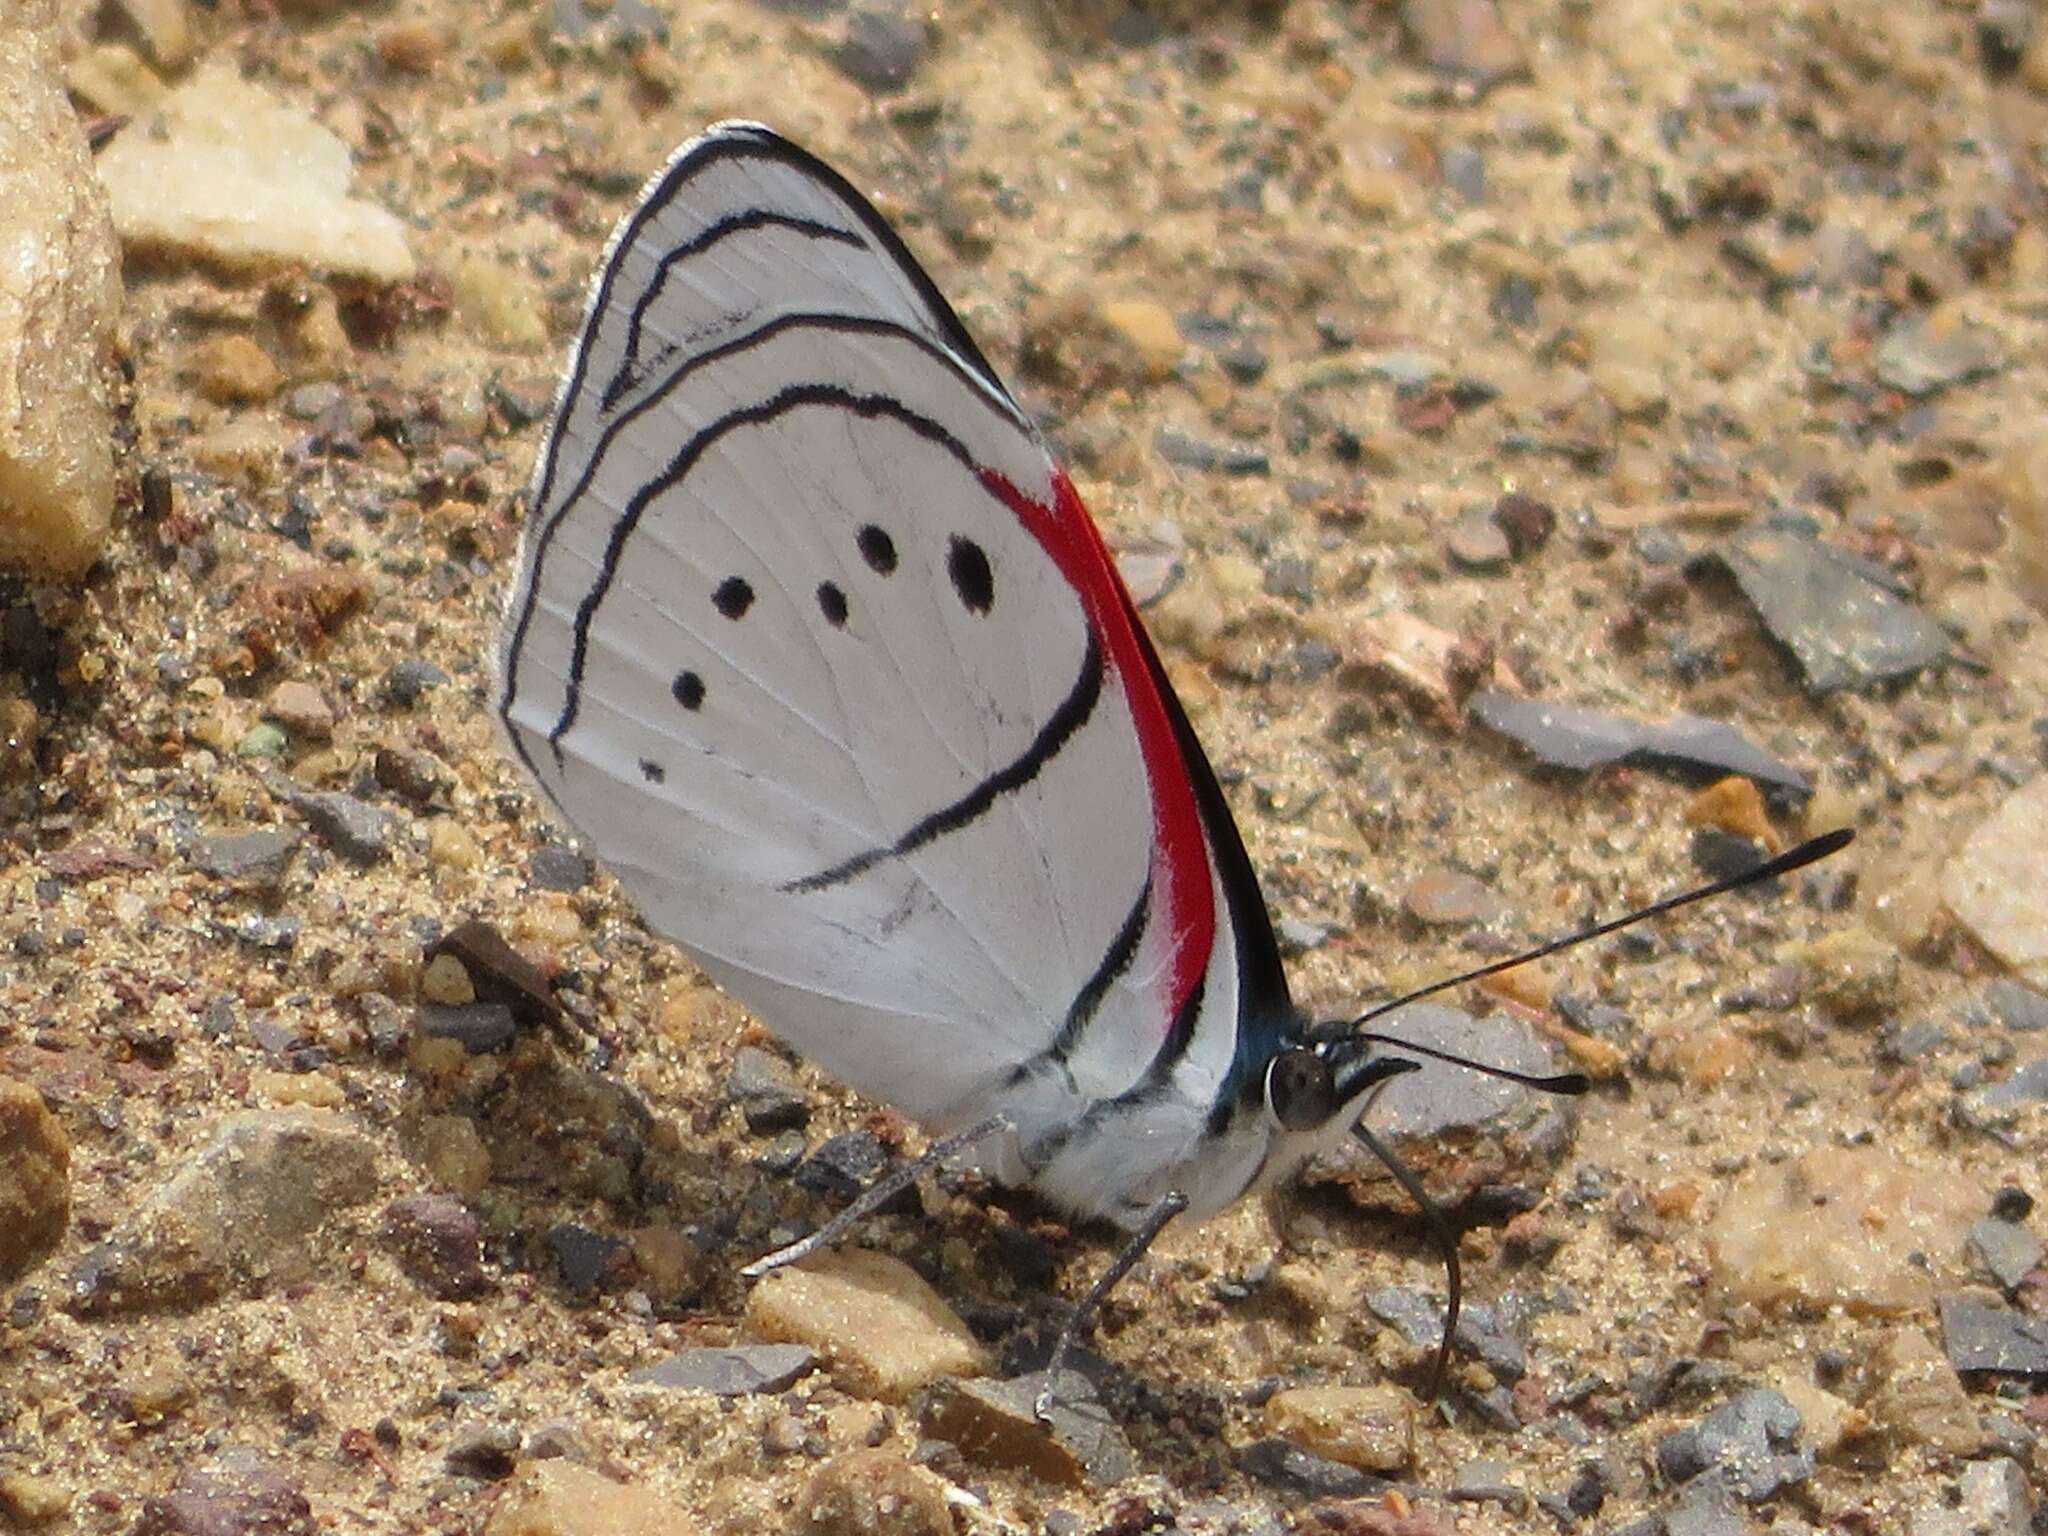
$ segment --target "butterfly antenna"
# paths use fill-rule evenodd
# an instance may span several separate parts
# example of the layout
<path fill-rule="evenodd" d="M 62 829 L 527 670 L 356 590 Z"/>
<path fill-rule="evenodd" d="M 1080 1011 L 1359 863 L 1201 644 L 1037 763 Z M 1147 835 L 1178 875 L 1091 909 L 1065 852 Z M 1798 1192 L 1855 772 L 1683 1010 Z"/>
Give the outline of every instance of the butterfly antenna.
<path fill-rule="evenodd" d="M 1691 904 L 1788 874 L 1841 850 L 1854 839 L 1853 829 L 1842 828 L 1811 838 L 1749 870 L 1681 892 L 1625 914 L 1566 935 L 1516 955 L 1435 982 L 1374 1007 L 1347 1021 L 1336 1021 L 1321 1028 L 1332 1037 L 1350 1033 L 1377 1018 L 1416 1001 L 1537 960 Z M 1402 1042 L 1387 1042 L 1536 1087 L 1545 1087 L 1550 1080 L 1521 1079 L 1516 1074 Z M 1582 1092 L 1584 1088 L 1567 1086 L 1548 1089 L 1560 1092 Z M 1570 1083 L 1578 1074 L 1566 1074 L 1562 1081 Z"/>

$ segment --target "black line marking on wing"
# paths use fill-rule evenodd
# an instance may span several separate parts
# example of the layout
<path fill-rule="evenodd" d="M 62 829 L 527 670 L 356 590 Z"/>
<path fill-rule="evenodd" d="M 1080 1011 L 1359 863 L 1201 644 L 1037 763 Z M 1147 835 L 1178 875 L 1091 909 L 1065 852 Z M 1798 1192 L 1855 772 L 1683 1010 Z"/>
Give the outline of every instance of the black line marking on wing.
<path fill-rule="evenodd" d="M 1033 1167 L 1042 1168 L 1075 1140 L 1090 1133 L 1110 1117 L 1141 1106 L 1165 1090 L 1172 1073 L 1191 1045 L 1207 989 L 1208 977 L 1206 972 L 1173 1019 L 1165 1039 L 1139 1078 L 1128 1088 L 1113 1096 L 1096 1100 L 1074 1118 L 1039 1137 L 1025 1152 L 1026 1161 Z"/>
<path fill-rule="evenodd" d="M 1149 872 L 1135 902 L 1095 969 L 1076 994 L 1054 1039 L 1047 1047 L 1011 1071 L 1004 1085 L 1012 1088 L 1049 1066 L 1064 1070 L 1113 985 L 1128 971 L 1136 956 L 1151 917 L 1152 884 Z"/>
<path fill-rule="evenodd" d="M 1101 652 L 1092 633 L 1079 675 L 1065 699 L 1046 720 L 1022 754 L 985 777 L 962 797 L 921 819 L 890 844 L 867 849 L 817 873 L 784 884 L 778 888 L 786 894 L 808 894 L 846 882 L 885 860 L 903 857 L 945 835 L 971 825 L 1002 796 L 1029 784 L 1089 720 L 1100 697 L 1104 668 Z"/>
<path fill-rule="evenodd" d="M 972 381 L 967 360 L 894 321 L 864 316 L 806 312 L 779 316 L 752 331 L 684 361 L 660 384 L 613 417 L 588 455 L 574 485 L 567 491 L 534 539 L 533 556 L 506 651 L 498 711 L 515 748 L 536 779 L 543 778 L 509 719 L 518 690 L 523 648 L 543 586 L 543 570 L 556 534 L 581 500 L 614 438 L 645 412 L 661 406 L 670 393 L 698 371 L 766 343 L 787 332 L 811 328 L 852 335 L 888 336 L 907 342 L 969 384 L 969 397 L 981 403 L 1004 425 L 1037 441 L 1035 431 L 1006 395 L 993 395 Z M 893 406 L 900 419 L 925 422 L 924 436 L 939 444 L 970 470 L 979 468 L 962 442 L 939 426 L 885 397 L 859 397 L 835 385 L 793 386 L 794 390 L 831 390 L 830 398 L 843 402 L 872 398 Z M 745 411 L 723 417 L 685 444 L 684 454 L 726 426 L 744 424 Z M 643 487 L 613 529 L 614 542 L 652 496 L 651 488 Z M 532 507 L 537 512 L 546 506 L 556 444 L 551 437 L 548 449 L 548 467 Z M 572 689 L 580 684 L 584 623 L 580 610 Z M 669 475 L 687 472 L 688 464 L 681 453 L 670 464 Z M 559 766 L 561 726 L 548 735 Z M 893 569 L 896 551 L 883 534 L 887 568 Z M 611 563 L 600 575 L 599 592 L 613 577 Z M 878 556 L 863 542 L 863 553 L 879 571 Z M 791 394 L 786 391 L 758 409 L 763 411 Z M 565 711 L 571 719 L 576 711 L 572 702 Z M 656 481 L 655 491 L 671 482 Z M 581 355 L 571 369 L 581 368 Z"/>
<path fill-rule="evenodd" d="M 696 236 L 664 253 L 630 313 L 618 368 L 604 389 L 600 402 L 600 414 L 607 414 L 648 373 L 640 356 L 641 332 L 647 311 L 656 301 L 674 270 L 731 236 L 765 228 L 783 229 L 807 239 L 829 241 L 863 249 L 868 245 L 860 233 L 823 222 L 764 208 L 753 208 L 725 217 L 701 230 Z"/>

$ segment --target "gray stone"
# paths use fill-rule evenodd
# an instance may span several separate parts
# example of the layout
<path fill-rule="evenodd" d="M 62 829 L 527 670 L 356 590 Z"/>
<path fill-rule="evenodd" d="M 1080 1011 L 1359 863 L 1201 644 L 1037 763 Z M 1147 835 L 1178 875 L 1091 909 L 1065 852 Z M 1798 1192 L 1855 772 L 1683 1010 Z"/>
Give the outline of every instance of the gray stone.
<path fill-rule="evenodd" d="M 2018 1066 L 2002 1081 L 1988 1085 L 1977 1092 L 1976 1099 L 1981 1107 L 1996 1111 L 2013 1111 L 2031 1103 L 2048 1102 L 2048 1056 L 2037 1057 Z"/>
<path fill-rule="evenodd" d="M 1375 1496 L 1391 1486 L 1387 1481 L 1347 1465 L 1322 1458 L 1282 1438 L 1274 1437 L 1253 1442 L 1236 1452 L 1237 1465 L 1248 1478 L 1284 1493 L 1311 1499 L 1355 1499 Z"/>
<path fill-rule="evenodd" d="M 2010 1308 L 1960 1295 L 1941 1296 L 1938 1307 L 1948 1359 L 1957 1372 L 2048 1378 L 2048 1320 L 2031 1317 Z"/>
<path fill-rule="evenodd" d="M 68 1308 L 81 1316 L 182 1310 L 230 1293 L 259 1294 L 316 1274 L 331 1255 L 306 1241 L 334 1215 L 370 1199 L 376 1188 L 373 1145 L 339 1114 L 295 1108 L 244 1112 L 228 1117 L 209 1144 L 178 1162 L 179 1171 L 151 1194 L 100 1246 L 85 1256 L 74 1275 Z"/>
<path fill-rule="evenodd" d="M 531 862 L 529 876 L 531 884 L 540 889 L 572 893 L 583 889 L 590 883 L 593 872 L 593 862 L 585 855 L 555 844 L 547 844 L 536 851 Z"/>
<path fill-rule="evenodd" d="M 1507 1326 L 1498 1307 L 1492 1304 L 1467 1302 L 1462 1308 L 1454 1334 L 1455 1348 L 1484 1362 L 1498 1379 L 1511 1383 L 1525 1375 L 1528 1364 L 1526 1348 Z M 1409 1288 L 1385 1287 L 1367 1294 L 1366 1308 L 1415 1347 L 1435 1350 L 1442 1336 L 1443 1308 L 1423 1292 Z"/>
<path fill-rule="evenodd" d="M 2000 978 L 1986 987 L 1977 1004 L 1988 1018 L 2004 1028 L 2020 1033 L 2048 1032 L 2048 997 L 2010 978 Z"/>
<path fill-rule="evenodd" d="M 853 10 L 846 19 L 843 43 L 833 52 L 834 63 L 849 77 L 869 91 L 879 94 L 901 91 L 909 85 L 929 52 L 929 40 L 922 18 L 894 8 L 869 5 Z"/>
<path fill-rule="evenodd" d="M 415 1018 L 416 1033 L 423 1038 L 452 1040 L 460 1043 L 467 1055 L 478 1055 L 508 1049 L 516 1038 L 517 1027 L 513 1009 L 501 1003 L 477 1003 L 462 1005 L 429 1004 L 420 1005 Z"/>
<path fill-rule="evenodd" d="M 1715 1469 L 1695 1478 L 1682 1492 L 1662 1519 L 1663 1536 L 1747 1536 L 1753 1527 L 1737 1501 L 1736 1493 L 1723 1473 Z"/>
<path fill-rule="evenodd" d="M 1697 1423 L 1662 1437 L 1656 1448 L 1657 1467 L 1669 1483 L 1685 1483 L 1716 1468 L 1732 1493 L 1748 1503 L 1762 1502 L 1781 1489 L 1812 1477 L 1816 1462 L 1812 1451 L 1797 1449 L 1803 1422 L 1796 1408 L 1783 1394 L 1771 1389 L 1753 1389 L 1715 1408 Z"/>
<path fill-rule="evenodd" d="M 292 856 L 302 841 L 301 833 L 292 828 L 269 828 L 240 833 L 221 833 L 201 837 L 193 843 L 189 855 L 192 865 L 213 879 L 273 888 L 280 883 Z"/>
<path fill-rule="evenodd" d="M 410 658 L 395 662 L 385 675 L 382 684 L 382 693 L 387 700 L 402 707 L 411 707 L 431 689 L 445 685 L 451 680 L 444 670 L 430 661 Z"/>
<path fill-rule="evenodd" d="M 2025 1473 L 2018 1462 L 2006 1456 L 1968 1463 L 1960 1473 L 1956 1504 L 1939 1503 L 1923 1505 L 1912 1514 L 1908 1527 L 1909 1536 L 2029 1536 L 2033 1519 Z"/>
<path fill-rule="evenodd" d="M 1179 467 L 1233 475 L 1266 475 L 1270 469 L 1270 459 L 1264 451 L 1247 446 L 1219 445 L 1161 426 L 1154 434 L 1154 447 L 1168 462 Z"/>
<path fill-rule="evenodd" d="M 876 1136 L 864 1131 L 851 1131 L 832 1136 L 818 1146 L 795 1172 L 795 1182 L 801 1187 L 836 1200 L 845 1201 L 857 1196 L 888 1162 L 888 1153 Z"/>
<path fill-rule="evenodd" d="M 1914 312 L 1894 323 L 1877 347 L 1877 375 L 1884 384 L 1913 396 L 1928 396 L 1951 386 L 1985 377 L 2001 368 L 1995 333 L 1988 327 L 1964 320 L 1940 329 L 1930 323 L 1925 312 Z"/>
<path fill-rule="evenodd" d="M 791 1068 L 780 1058 L 755 1046 L 743 1046 L 736 1052 L 726 1086 L 728 1098 L 740 1108 L 750 1131 L 761 1136 L 799 1127 L 807 1122 L 811 1108 Z"/>
<path fill-rule="evenodd" d="M 1981 1266 L 2008 1296 L 2015 1294 L 2026 1277 L 2048 1253 L 2048 1244 L 2026 1227 L 2016 1222 L 1985 1218 L 1972 1225 L 1968 1239 L 1970 1251 Z"/>
<path fill-rule="evenodd" d="M 813 1369 L 817 1357 L 808 1347 L 794 1344 L 756 1344 L 724 1348 L 706 1347 L 682 1351 L 654 1364 L 632 1370 L 626 1379 L 630 1382 L 677 1390 L 701 1391 L 724 1398 L 781 1393 Z"/>
<path fill-rule="evenodd" d="M 1483 690 L 1472 695 L 1467 714 L 1487 729 L 1508 737 L 1533 753 L 1544 766 L 1584 773 L 1615 765 L 1665 769 L 1699 781 L 1734 774 L 1750 777 L 1764 787 L 1805 795 L 1810 785 L 1798 771 L 1762 750 L 1726 723 L 1680 713 L 1663 722 L 1648 722 L 1600 711 Z"/>
<path fill-rule="evenodd" d="M 392 823 L 392 815 L 353 796 L 335 791 L 304 791 L 286 785 L 284 795 L 322 838 L 349 860 L 366 865 L 380 861 L 387 855 Z"/>
<path fill-rule="evenodd" d="M 1742 536 L 1719 554 L 1769 633 L 1792 654 L 1812 691 L 1867 687 L 1887 680 L 1908 677 L 1945 658 L 1950 646 L 1940 626 L 1900 594 L 1895 579 L 1881 566 L 1808 537 L 1768 531 Z"/>
<path fill-rule="evenodd" d="M 1371 1124 L 1376 1133 L 1396 1144 L 1465 1134 L 1504 1124 L 1526 1124 L 1533 1116 L 1556 1109 L 1549 1096 L 1502 1079 L 1454 1069 L 1438 1070 L 1432 1066 L 1391 1079 L 1376 1099 Z M 1524 1073 L 1547 1074 L 1558 1070 L 1551 1048 L 1526 1022 L 1503 1012 L 1474 1017 L 1434 1002 L 1409 1005 L 1373 1021 L 1373 1031 Z M 1567 1101 L 1562 1109 L 1575 1125 L 1577 1108 Z M 1398 1045 L 1380 1048 L 1399 1055 Z"/>

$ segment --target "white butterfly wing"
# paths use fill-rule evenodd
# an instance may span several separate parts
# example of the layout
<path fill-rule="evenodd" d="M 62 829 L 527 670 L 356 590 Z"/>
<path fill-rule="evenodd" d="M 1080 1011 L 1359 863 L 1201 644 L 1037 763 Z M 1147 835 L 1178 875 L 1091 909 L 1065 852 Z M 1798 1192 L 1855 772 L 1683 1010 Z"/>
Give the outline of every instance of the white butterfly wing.
<path fill-rule="evenodd" d="M 938 1122 L 991 1112 L 1043 1085 L 1078 1105 L 1113 1099 L 1194 1060 L 1201 1085 L 1220 1085 L 1235 1051 L 1235 991 L 1219 874 L 1154 665 L 1072 488 L 928 280 L 870 208 L 831 172 L 763 129 L 733 124 L 684 146 L 607 252 L 542 462 L 501 658 L 500 710 L 519 756 L 657 927 L 805 1054 L 860 1089 Z"/>

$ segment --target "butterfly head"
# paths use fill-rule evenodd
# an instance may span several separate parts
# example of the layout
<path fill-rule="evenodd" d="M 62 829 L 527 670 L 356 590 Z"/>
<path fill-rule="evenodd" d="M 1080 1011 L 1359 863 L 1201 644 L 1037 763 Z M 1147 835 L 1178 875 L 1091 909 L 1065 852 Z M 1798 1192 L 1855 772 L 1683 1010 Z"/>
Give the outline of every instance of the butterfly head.
<path fill-rule="evenodd" d="M 1276 1127 L 1285 1132 L 1314 1133 L 1362 1114 L 1370 1096 L 1391 1077 L 1419 1068 L 1417 1060 L 1374 1050 L 1377 1042 L 1351 1033 L 1330 1034 L 1312 1030 L 1304 1043 L 1289 1046 L 1276 1053 L 1267 1065 L 1263 1086 L 1265 1109 Z"/>

